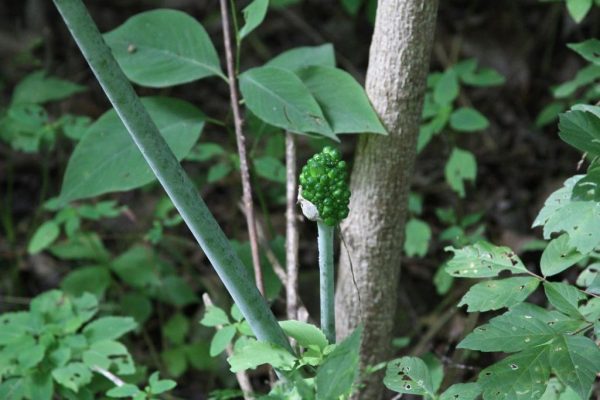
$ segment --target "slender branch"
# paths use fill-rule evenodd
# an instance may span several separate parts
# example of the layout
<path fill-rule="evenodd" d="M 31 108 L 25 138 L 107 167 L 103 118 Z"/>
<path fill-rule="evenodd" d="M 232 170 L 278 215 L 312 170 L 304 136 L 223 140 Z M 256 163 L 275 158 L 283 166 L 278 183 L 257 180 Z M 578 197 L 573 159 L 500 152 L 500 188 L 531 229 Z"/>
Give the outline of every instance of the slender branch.
<path fill-rule="evenodd" d="M 254 390 L 252 386 L 249 378 L 245 371 L 240 371 L 235 373 L 240 388 L 243 392 L 243 396 L 245 400 L 254 400 L 253 394 Z M 203 303 L 207 308 L 214 305 L 208 293 L 204 293 L 202 296 Z M 226 352 L 229 357 L 233 354 L 233 348 L 230 342 L 226 348 Z M 216 327 L 217 331 L 222 329 L 222 325 L 217 325 Z"/>
<path fill-rule="evenodd" d="M 287 319 L 298 319 L 298 241 L 297 216 L 296 212 L 297 202 L 297 189 L 298 185 L 297 181 L 296 148 L 294 133 L 286 132 L 286 195 L 287 199 L 286 208 L 286 269 L 287 273 L 286 286 L 286 295 Z"/>
<path fill-rule="evenodd" d="M 114 58 L 81 0 L 53 0 L 58 10 L 111 103 L 126 127 L 132 139 L 140 150 L 149 166 L 167 193 L 227 289 L 259 340 L 274 343 L 292 352 L 292 348 L 272 312 L 252 281 L 240 259 L 235 253 L 229 241 L 199 194 L 194 184 L 179 163 L 146 110 Z"/>
<path fill-rule="evenodd" d="M 125 382 L 115 375 L 109 371 L 105 369 L 95 365 L 90 369 L 102 375 L 113 383 L 115 386 L 120 387 L 125 385 Z"/>
<path fill-rule="evenodd" d="M 220 0 L 222 19 L 222 25 L 227 68 L 231 103 L 234 120 L 234 125 L 238 151 L 240 162 L 240 169 L 243 193 L 243 200 L 248 230 L 256 282 L 259 291 L 264 295 L 264 284 L 257 239 L 255 217 L 247 155 L 246 151 L 245 138 L 243 132 L 243 123 L 239 103 L 239 99 L 230 32 L 227 0 Z"/>
<path fill-rule="evenodd" d="M 319 260 L 320 282 L 320 300 L 321 322 L 321 328 L 330 343 L 335 343 L 336 335 L 335 328 L 334 291 L 334 267 L 333 263 L 334 227 L 329 226 L 319 220 L 317 223 L 318 229 L 318 242 Z"/>

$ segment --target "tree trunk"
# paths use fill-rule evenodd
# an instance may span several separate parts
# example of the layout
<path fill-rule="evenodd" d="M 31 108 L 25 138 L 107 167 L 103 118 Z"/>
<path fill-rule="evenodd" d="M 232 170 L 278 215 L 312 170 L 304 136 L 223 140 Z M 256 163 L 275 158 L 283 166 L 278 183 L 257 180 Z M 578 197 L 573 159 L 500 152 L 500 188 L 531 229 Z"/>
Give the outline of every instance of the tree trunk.
<path fill-rule="evenodd" d="M 366 90 L 375 109 L 389 132 L 389 136 L 363 135 L 359 138 L 351 180 L 350 214 L 341 227 L 344 241 L 341 250 L 336 307 L 338 334 L 340 339 L 348 335 L 358 324 L 363 323 L 365 328 L 361 350 L 361 369 L 389 359 L 393 325 L 397 301 L 396 294 L 400 272 L 400 259 L 403 246 L 407 201 L 413 168 L 423 100 L 435 27 L 438 0 L 379 0 L 366 81 Z M 372 400 L 380 399 L 382 392 L 381 373 L 365 377 L 366 384 L 356 398 Z M 353 267 L 356 287 L 352 276 L 351 266 Z"/>

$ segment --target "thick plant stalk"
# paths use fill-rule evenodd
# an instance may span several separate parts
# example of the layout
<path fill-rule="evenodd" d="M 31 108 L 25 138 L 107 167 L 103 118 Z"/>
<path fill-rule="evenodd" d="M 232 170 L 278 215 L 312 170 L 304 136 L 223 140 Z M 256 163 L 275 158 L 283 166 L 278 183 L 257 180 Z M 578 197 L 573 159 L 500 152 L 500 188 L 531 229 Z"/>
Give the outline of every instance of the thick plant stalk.
<path fill-rule="evenodd" d="M 295 138 L 293 133 L 286 132 L 286 199 L 287 197 L 286 206 L 286 296 L 287 318 L 291 320 L 298 320 L 298 306 L 299 302 L 298 295 L 298 241 L 297 216 L 296 212 L 297 202 L 297 167 Z"/>
<path fill-rule="evenodd" d="M 240 167 L 243 195 L 243 200 L 252 258 L 256 282 L 259 291 L 264 295 L 264 283 L 262 269 L 260 263 L 260 259 L 253 201 L 245 139 L 243 132 L 243 123 L 239 103 L 239 99 L 233 54 L 229 23 L 229 16 L 227 4 L 227 0 L 220 0 L 223 34 L 231 104 L 234 120 L 234 126 L 240 163 Z"/>
<path fill-rule="evenodd" d="M 318 231 L 318 242 L 319 262 L 320 284 L 320 298 L 321 328 L 330 343 L 335 343 L 336 338 L 335 319 L 335 305 L 334 262 L 333 258 L 334 246 L 334 227 L 326 225 L 323 221 L 317 221 Z"/>
<path fill-rule="evenodd" d="M 118 65 L 81 0 L 53 0 L 67 26 L 111 103 L 150 167 L 165 190 L 209 260 L 227 289 L 259 340 L 273 343 L 292 351 L 289 343 L 266 302 L 257 289 L 242 263 L 233 250 L 228 240 L 191 181 L 179 163 L 138 98 L 131 85 Z"/>

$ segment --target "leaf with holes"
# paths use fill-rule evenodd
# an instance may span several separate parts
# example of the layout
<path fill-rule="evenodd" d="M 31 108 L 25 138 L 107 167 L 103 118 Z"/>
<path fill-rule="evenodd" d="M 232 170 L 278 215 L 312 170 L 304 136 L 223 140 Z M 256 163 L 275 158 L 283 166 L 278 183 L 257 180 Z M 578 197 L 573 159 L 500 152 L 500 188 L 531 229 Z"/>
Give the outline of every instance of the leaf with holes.
<path fill-rule="evenodd" d="M 587 296 L 582 292 L 573 286 L 571 285 L 559 282 L 543 282 L 545 293 L 550 303 L 558 310 L 575 318 L 583 318 L 578 309 L 579 303 L 587 300 Z"/>
<path fill-rule="evenodd" d="M 488 323 L 477 328 L 463 339 L 459 344 L 459 348 L 489 352 L 515 352 L 546 343 L 563 333 L 573 332 L 581 326 L 581 321 L 572 320 L 563 314 L 555 311 L 548 311 L 538 306 L 527 303 L 521 303 L 502 315 L 491 319 Z"/>
<path fill-rule="evenodd" d="M 144 86 L 153 87 L 166 87 L 180 84 L 211 76 L 224 76 L 221 70 L 218 55 L 206 31 L 198 21 L 186 13 L 176 10 L 160 9 L 140 13 L 128 19 L 125 23 L 114 30 L 103 36 L 126 76 L 134 82 Z"/>
<path fill-rule="evenodd" d="M 391 361 L 388 364 L 384 381 L 384 385 L 389 389 L 401 393 L 420 395 L 428 395 L 433 397 L 435 395 L 429 370 L 424 361 L 415 357 L 404 357 Z"/>
<path fill-rule="evenodd" d="M 542 254 L 540 264 L 541 270 L 544 276 L 553 276 L 565 270 L 585 257 L 569 244 L 569 237 L 566 233 L 559 237 L 552 240 L 544 250 Z"/>
<path fill-rule="evenodd" d="M 549 360 L 552 369 L 560 380 L 571 388 L 583 399 L 588 399 L 597 373 L 600 373 L 600 350 L 596 344 L 589 338 L 581 336 L 562 335 L 558 338 L 550 345 Z"/>
<path fill-rule="evenodd" d="M 68 163 L 59 199 L 64 203 L 79 199 L 91 197 L 110 192 L 130 190 L 147 184 L 155 180 L 155 176 L 113 108 L 104 114 L 93 124 L 89 127 L 84 137 L 77 145 Z M 198 139 L 204 125 L 204 116 L 196 107 L 184 101 L 165 97 L 151 97 L 142 99 L 143 104 L 176 157 L 180 160 L 188 153 Z"/>
<path fill-rule="evenodd" d="M 546 389 L 547 383 L 550 376 L 549 357 L 549 350 L 548 346 L 538 346 L 510 356 L 499 362 L 485 369 L 480 373 L 478 381 L 483 390 L 483 399 L 506 400 L 535 400 L 540 398 Z"/>
<path fill-rule="evenodd" d="M 78 362 L 72 362 L 63 367 L 54 369 L 52 373 L 54 380 L 63 386 L 77 393 L 81 387 L 86 385 L 92 381 L 92 374 L 89 368 L 85 364 Z"/>
<path fill-rule="evenodd" d="M 474 278 L 496 277 L 503 271 L 508 271 L 514 273 L 526 273 L 527 269 L 517 255 L 508 247 L 496 246 L 484 241 L 482 241 L 473 245 L 467 246 L 461 249 L 457 249 L 450 246 L 445 248 L 445 251 L 449 251 L 454 253 L 453 258 L 447 262 L 445 268 L 447 273 L 455 277 Z"/>
<path fill-rule="evenodd" d="M 538 287 L 540 280 L 534 277 L 511 277 L 506 279 L 485 281 L 472 286 L 462 299 L 458 306 L 468 305 L 467 311 L 469 312 L 498 310 L 505 307 L 510 308 L 524 301 Z"/>
<path fill-rule="evenodd" d="M 476 400 L 481 393 L 481 386 L 477 383 L 459 383 L 451 386 L 440 396 L 439 400 Z"/>

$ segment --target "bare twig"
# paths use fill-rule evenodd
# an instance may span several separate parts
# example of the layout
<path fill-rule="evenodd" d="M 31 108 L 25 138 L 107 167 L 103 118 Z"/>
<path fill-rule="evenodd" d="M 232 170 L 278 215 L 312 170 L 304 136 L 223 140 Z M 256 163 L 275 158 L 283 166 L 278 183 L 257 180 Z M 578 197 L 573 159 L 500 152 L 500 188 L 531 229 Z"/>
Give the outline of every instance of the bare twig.
<path fill-rule="evenodd" d="M 287 316 L 290 320 L 298 318 L 298 237 L 296 207 L 297 199 L 296 193 L 298 185 L 297 180 L 296 150 L 295 139 L 292 133 L 286 132 L 286 168 L 287 174 L 286 195 L 287 199 L 286 210 L 286 293 Z"/>
<path fill-rule="evenodd" d="M 227 0 L 220 0 L 223 33 L 231 103 L 234 121 L 234 125 L 240 163 L 240 169 L 243 193 L 243 200 L 244 206 L 254 269 L 257 287 L 264 296 L 264 285 L 257 240 L 256 228 L 248 162 L 245 144 L 245 139 L 242 127 L 243 123 L 241 115 L 235 70 L 230 32 Z"/>
<path fill-rule="evenodd" d="M 243 396 L 245 400 L 254 400 L 253 393 L 253 388 L 251 384 L 250 380 L 247 374 L 243 371 L 238 371 L 235 375 L 241 390 L 243 391 Z M 202 297 L 203 302 L 206 308 L 211 307 L 214 305 L 208 293 L 204 293 Z M 233 348 L 231 343 L 227 345 L 226 350 L 227 355 L 230 356 L 233 354 Z M 222 329 L 222 325 L 217 325 L 216 328 L 218 330 Z"/>

